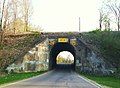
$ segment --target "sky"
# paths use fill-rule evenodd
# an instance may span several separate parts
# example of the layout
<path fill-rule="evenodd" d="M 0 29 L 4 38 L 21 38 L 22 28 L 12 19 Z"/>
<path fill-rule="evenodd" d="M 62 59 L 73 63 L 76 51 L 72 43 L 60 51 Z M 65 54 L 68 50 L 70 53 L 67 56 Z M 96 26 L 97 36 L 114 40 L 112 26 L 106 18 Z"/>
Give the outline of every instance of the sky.
<path fill-rule="evenodd" d="M 100 0 L 32 0 L 33 12 L 30 22 L 34 25 L 39 26 L 44 29 L 45 32 L 64 32 L 75 31 L 79 31 L 79 18 L 80 16 L 81 27 L 80 31 L 82 32 L 86 31 L 90 31 L 95 29 L 98 28 L 99 16 L 99 11 L 98 11 L 100 3 Z"/>

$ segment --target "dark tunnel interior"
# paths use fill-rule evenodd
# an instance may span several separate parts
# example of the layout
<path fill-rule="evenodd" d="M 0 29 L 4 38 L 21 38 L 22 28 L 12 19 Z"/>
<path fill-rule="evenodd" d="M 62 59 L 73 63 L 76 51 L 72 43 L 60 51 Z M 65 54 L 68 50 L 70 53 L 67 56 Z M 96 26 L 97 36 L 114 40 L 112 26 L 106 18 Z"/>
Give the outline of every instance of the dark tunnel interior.
<path fill-rule="evenodd" d="M 73 46 L 74 45 L 72 45 L 69 43 L 56 43 L 52 48 L 50 52 L 49 66 L 49 70 L 56 69 L 69 69 L 74 70 L 75 68 L 75 59 L 76 55 L 75 50 Z M 58 65 L 56 62 L 57 55 L 61 52 L 63 51 L 67 51 L 71 53 L 74 57 L 74 64 L 70 65 Z"/>

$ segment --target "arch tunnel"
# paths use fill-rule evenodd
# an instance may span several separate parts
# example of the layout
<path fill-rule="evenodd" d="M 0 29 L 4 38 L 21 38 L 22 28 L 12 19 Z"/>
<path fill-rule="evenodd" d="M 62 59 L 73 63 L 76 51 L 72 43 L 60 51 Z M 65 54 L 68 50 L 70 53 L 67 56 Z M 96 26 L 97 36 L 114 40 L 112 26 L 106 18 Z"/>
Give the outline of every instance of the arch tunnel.
<path fill-rule="evenodd" d="M 55 44 L 54 45 L 51 50 L 50 52 L 49 65 L 49 70 L 56 69 L 58 65 L 57 66 L 56 59 L 58 54 L 63 51 L 67 51 L 71 53 L 74 57 L 74 63 L 67 68 L 74 70 L 75 68 L 75 64 L 76 52 L 74 46 L 69 43 L 57 43 Z"/>

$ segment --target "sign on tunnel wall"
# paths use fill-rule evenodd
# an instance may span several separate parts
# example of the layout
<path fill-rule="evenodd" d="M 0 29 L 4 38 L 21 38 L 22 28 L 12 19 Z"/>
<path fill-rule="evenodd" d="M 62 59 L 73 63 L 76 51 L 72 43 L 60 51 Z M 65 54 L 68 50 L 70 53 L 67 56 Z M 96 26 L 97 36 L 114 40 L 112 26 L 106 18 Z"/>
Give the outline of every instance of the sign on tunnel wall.
<path fill-rule="evenodd" d="M 67 38 L 58 38 L 58 42 L 63 42 L 64 43 L 68 42 L 69 39 Z"/>
<path fill-rule="evenodd" d="M 74 45 L 73 46 L 77 45 L 76 39 L 70 39 L 70 44 Z"/>

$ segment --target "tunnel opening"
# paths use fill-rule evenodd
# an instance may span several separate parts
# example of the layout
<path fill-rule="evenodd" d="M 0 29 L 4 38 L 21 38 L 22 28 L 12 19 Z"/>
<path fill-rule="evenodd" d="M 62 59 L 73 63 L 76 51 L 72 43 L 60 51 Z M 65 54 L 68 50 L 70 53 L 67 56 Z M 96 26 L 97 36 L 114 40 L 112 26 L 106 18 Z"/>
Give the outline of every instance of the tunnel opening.
<path fill-rule="evenodd" d="M 52 48 L 50 52 L 49 66 L 49 70 L 55 69 L 59 69 L 66 70 L 66 69 L 73 70 L 75 69 L 75 58 L 76 56 L 74 46 L 69 43 L 56 43 Z M 73 59 L 73 63 L 69 64 L 62 64 L 64 63 L 61 64 L 57 63 L 57 59 L 58 55 L 62 52 L 69 52 L 70 55 L 71 53 L 74 58 Z"/>
<path fill-rule="evenodd" d="M 73 68 L 74 64 L 74 56 L 68 51 L 63 51 L 59 53 L 56 58 L 56 69 L 65 69 L 63 70 L 68 69 L 69 69 Z"/>

